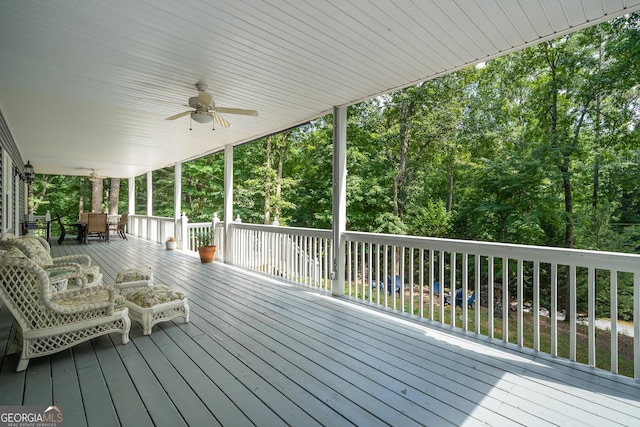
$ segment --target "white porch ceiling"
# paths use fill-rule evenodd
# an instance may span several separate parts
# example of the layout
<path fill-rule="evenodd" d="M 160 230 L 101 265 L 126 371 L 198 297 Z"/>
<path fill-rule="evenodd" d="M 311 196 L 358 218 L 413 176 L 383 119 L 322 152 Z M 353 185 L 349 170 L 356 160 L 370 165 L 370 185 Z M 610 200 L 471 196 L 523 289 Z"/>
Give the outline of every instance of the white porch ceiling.
<path fill-rule="evenodd" d="M 237 145 L 303 123 L 331 111 L 334 105 L 348 105 L 513 51 L 639 9 L 640 0 L 304 0 L 191 0 L 29 1 L 0 1 L 0 109 L 24 158 L 30 160 L 38 173 L 85 175 L 92 169 L 103 176 L 130 177 L 221 149 L 228 144 Z M 189 97 L 197 95 L 195 82 L 206 82 L 218 106 L 259 110 L 259 117 L 224 115 L 234 126 L 211 131 L 211 124 L 194 123 L 189 131 L 189 116 L 169 122 L 164 118 L 189 109 L 183 106 Z"/>

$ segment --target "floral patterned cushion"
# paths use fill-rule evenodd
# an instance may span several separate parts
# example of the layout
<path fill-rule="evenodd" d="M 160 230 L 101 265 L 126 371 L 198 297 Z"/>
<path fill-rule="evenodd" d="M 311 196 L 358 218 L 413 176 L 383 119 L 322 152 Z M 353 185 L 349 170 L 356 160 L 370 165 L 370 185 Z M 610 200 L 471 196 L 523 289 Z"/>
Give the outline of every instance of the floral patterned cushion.
<path fill-rule="evenodd" d="M 116 283 L 122 283 L 138 281 L 145 280 L 152 280 L 152 275 L 149 269 L 131 268 L 122 271 L 118 273 L 116 279 Z"/>
<path fill-rule="evenodd" d="M 104 302 L 109 300 L 109 292 L 107 289 L 89 293 L 67 292 L 57 292 L 53 294 L 51 300 L 55 303 L 61 306 L 74 307 L 94 303 Z M 119 295 L 115 297 L 114 309 L 117 310 L 125 306 L 125 298 Z"/>
<path fill-rule="evenodd" d="M 150 308 L 155 305 L 177 300 L 181 300 L 184 299 L 184 294 L 173 290 L 167 286 L 163 285 L 156 285 L 137 290 L 126 295 L 127 300 L 142 307 Z"/>
<path fill-rule="evenodd" d="M 23 259 L 28 257 L 21 251 L 21 250 L 15 247 L 11 246 L 6 249 L 6 251 L 4 251 L 4 255 L 5 255 L 11 258 Z"/>
<path fill-rule="evenodd" d="M 37 265 L 44 266 L 54 264 L 50 255 L 47 251 L 37 239 L 27 236 L 23 236 L 19 238 L 22 243 L 29 248 L 29 250 L 32 254 L 31 258 Z"/>
<path fill-rule="evenodd" d="M 82 269 L 82 273 L 87 277 L 87 281 L 88 283 L 92 283 L 99 277 L 100 273 L 100 267 L 96 265 L 97 266 L 83 266 Z"/>

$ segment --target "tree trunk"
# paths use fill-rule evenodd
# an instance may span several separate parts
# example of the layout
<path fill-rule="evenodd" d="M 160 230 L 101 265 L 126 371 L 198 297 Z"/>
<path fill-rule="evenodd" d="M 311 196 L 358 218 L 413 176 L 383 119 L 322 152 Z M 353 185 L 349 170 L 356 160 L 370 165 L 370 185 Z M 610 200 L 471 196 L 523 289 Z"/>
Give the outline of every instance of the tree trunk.
<path fill-rule="evenodd" d="M 270 212 L 271 208 L 270 204 L 271 188 L 271 162 L 272 140 L 273 137 L 266 137 L 265 161 L 264 202 L 264 224 L 271 224 L 270 216 Z"/>
<path fill-rule="evenodd" d="M 279 148 L 279 155 L 277 171 L 276 186 L 276 198 L 279 202 L 281 199 L 282 184 L 283 172 L 283 167 L 284 163 L 285 151 L 289 136 L 290 136 L 290 132 L 286 132 L 283 136 L 283 140 Z M 274 213 L 276 218 L 280 217 L 280 204 L 276 204 L 274 208 Z"/>
<path fill-rule="evenodd" d="M 405 176 L 407 161 L 407 155 L 409 147 L 410 136 L 410 125 L 409 123 L 412 112 L 412 107 L 406 105 L 401 108 L 402 112 L 400 116 L 400 148 L 398 170 L 393 183 L 393 197 L 394 215 L 400 218 L 403 218 L 403 208 L 405 200 Z"/>
<path fill-rule="evenodd" d="M 593 187 L 592 206 L 594 209 L 594 215 L 596 215 L 596 210 L 598 206 L 599 179 L 600 154 L 600 150 L 597 150 L 595 156 L 593 170 Z M 597 135 L 596 138 L 597 140 Z"/>
<path fill-rule="evenodd" d="M 597 148 L 594 161 L 593 176 L 593 194 L 592 205 L 594 209 L 594 217 L 596 214 L 596 209 L 598 206 L 599 178 L 600 152 L 599 148 Z M 599 142 L 601 131 L 600 121 L 601 119 L 601 113 L 602 95 L 598 94 L 596 97 L 596 106 L 595 131 L 594 138 L 595 146 L 599 147 Z M 603 49 L 603 43 L 600 43 L 598 55 L 599 62 L 598 66 L 599 72 L 602 68 L 604 54 Z"/>
<path fill-rule="evenodd" d="M 31 212 L 37 212 L 40 204 L 45 198 L 47 192 L 49 175 L 43 175 L 42 178 L 42 184 L 43 182 L 42 188 L 39 195 L 37 199 L 33 198 L 30 198 L 34 195 L 30 194 L 29 196 L 31 201 L 30 204 L 33 203 L 33 206 L 31 206 Z"/>
<path fill-rule="evenodd" d="M 601 111 L 601 105 L 602 99 L 600 95 L 598 95 L 596 101 L 596 112 L 594 140 L 596 147 L 596 152 L 594 161 L 593 176 L 593 194 L 592 205 L 594 209 L 594 215 L 596 215 L 595 211 L 598 206 L 599 180 L 600 152 L 599 145 L 599 141 L 601 133 L 600 127 Z"/>
<path fill-rule="evenodd" d="M 565 156 L 562 166 L 559 168 L 562 174 L 565 210 L 565 248 L 573 248 L 574 244 L 573 223 L 573 207 L 571 183 L 569 170 L 570 166 L 569 157 Z"/>
<path fill-rule="evenodd" d="M 572 143 L 563 153 L 563 164 L 559 167 L 562 175 L 565 206 L 565 248 L 574 248 L 574 239 L 573 206 L 570 169 L 570 156 L 576 150 L 582 125 L 583 125 L 588 106 L 588 103 L 584 108 L 575 129 Z M 571 312 L 570 302 L 571 296 L 570 277 L 567 273 L 566 282 L 566 314 L 565 321 L 570 319 L 576 314 Z"/>
<path fill-rule="evenodd" d="M 448 190 L 446 207 L 447 213 L 452 211 L 453 202 L 454 180 L 454 171 L 455 155 L 451 153 L 450 160 L 448 170 L 449 175 Z"/>
<path fill-rule="evenodd" d="M 120 178 L 111 178 L 110 192 L 109 205 L 109 213 L 113 215 L 118 214 L 119 196 L 120 182 Z"/>
<path fill-rule="evenodd" d="M 96 179 L 92 181 L 92 212 L 102 212 L 103 196 L 103 179 Z"/>
<path fill-rule="evenodd" d="M 542 46 L 546 47 L 546 59 L 549 66 L 551 75 L 550 88 L 551 104 L 549 108 L 549 113 L 551 121 L 550 126 L 550 137 L 551 147 L 555 149 L 560 149 L 562 156 L 562 161 L 558 166 L 562 176 L 565 207 L 565 247 L 569 248 L 573 246 L 573 229 L 572 206 L 572 198 L 569 171 L 569 159 L 570 151 L 563 147 L 560 147 L 557 130 L 558 124 L 558 96 L 559 90 L 557 70 L 557 65 L 558 58 L 549 50 L 553 47 L 552 42 L 548 42 Z M 571 296 L 570 275 L 567 274 L 565 280 L 565 321 L 569 321 L 573 315 L 570 305 Z"/>

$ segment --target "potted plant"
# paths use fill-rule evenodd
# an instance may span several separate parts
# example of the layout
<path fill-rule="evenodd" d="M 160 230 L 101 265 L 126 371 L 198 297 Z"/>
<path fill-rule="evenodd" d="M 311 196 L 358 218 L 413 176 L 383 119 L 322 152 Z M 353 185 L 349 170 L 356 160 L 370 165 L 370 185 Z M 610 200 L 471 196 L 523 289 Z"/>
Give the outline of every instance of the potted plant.
<path fill-rule="evenodd" d="M 197 230 L 194 235 L 198 252 L 200 257 L 201 263 L 212 263 L 214 259 L 217 248 L 217 246 L 213 244 L 213 234 L 211 230 Z"/>
<path fill-rule="evenodd" d="M 177 241 L 175 237 L 168 237 L 165 243 L 167 251 L 168 250 L 172 250 L 176 249 L 177 245 Z"/>

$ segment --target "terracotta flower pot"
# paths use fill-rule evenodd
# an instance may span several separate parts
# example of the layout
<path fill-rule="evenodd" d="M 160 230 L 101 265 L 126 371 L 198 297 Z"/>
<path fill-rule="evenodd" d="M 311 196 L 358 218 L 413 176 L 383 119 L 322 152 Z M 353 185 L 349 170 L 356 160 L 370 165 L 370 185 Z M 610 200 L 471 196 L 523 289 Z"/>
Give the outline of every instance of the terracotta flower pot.
<path fill-rule="evenodd" d="M 200 256 L 201 263 L 212 263 L 214 260 L 215 255 L 217 248 L 217 246 L 200 246 L 202 247 L 198 247 L 199 256 Z"/>

